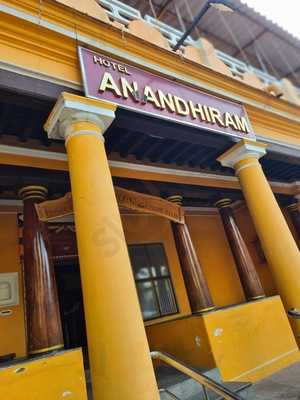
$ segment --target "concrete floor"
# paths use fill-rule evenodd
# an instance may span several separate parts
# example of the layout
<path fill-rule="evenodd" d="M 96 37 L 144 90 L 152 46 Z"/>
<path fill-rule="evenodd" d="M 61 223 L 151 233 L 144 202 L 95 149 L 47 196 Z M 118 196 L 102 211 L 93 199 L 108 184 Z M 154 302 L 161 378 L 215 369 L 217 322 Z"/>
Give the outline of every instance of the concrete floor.
<path fill-rule="evenodd" d="M 265 379 L 254 385 L 254 391 L 256 395 L 255 400 L 285 400 L 283 399 L 292 400 L 300 400 L 300 362 L 299 362 L 275 374 L 270 377 Z"/>

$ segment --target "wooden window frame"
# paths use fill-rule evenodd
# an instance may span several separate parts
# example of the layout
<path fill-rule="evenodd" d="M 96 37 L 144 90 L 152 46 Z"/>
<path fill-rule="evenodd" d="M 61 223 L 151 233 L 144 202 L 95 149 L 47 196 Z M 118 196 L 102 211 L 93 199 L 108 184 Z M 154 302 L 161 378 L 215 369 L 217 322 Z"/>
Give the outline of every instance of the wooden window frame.
<path fill-rule="evenodd" d="M 150 282 L 154 293 L 158 311 L 160 314 L 154 317 L 146 318 L 143 315 L 143 320 L 146 322 L 154 320 L 159 319 L 173 315 L 179 314 L 180 312 L 176 295 L 176 292 L 174 287 L 167 256 L 163 242 L 153 242 L 149 243 L 132 243 L 128 245 L 128 250 L 131 247 L 141 247 L 145 248 L 148 260 L 148 264 L 147 267 L 150 273 L 150 277 L 146 278 L 135 278 L 134 268 L 132 264 L 133 275 L 134 273 L 134 279 L 136 284 L 140 282 Z M 163 313 L 161 309 L 159 298 L 154 282 L 164 281 L 162 280 L 168 280 L 169 282 L 174 300 L 176 311 L 168 313 Z M 149 254 L 148 247 L 151 246 L 157 246 L 157 245 L 161 247 L 164 255 L 164 259 L 166 263 L 167 275 L 153 277 L 152 272 L 150 267 L 151 265 L 151 258 Z M 143 311 L 141 307 L 142 315 Z"/>

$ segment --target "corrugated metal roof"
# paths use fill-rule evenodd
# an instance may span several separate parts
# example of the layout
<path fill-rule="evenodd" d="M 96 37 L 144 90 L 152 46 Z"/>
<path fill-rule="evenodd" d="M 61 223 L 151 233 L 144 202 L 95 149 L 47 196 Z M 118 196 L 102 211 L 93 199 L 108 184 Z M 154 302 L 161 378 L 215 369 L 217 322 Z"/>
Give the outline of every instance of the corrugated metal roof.
<path fill-rule="evenodd" d="M 198 38 L 198 32 L 201 36 L 206 37 L 213 43 L 216 48 L 226 53 L 252 65 L 260 69 L 266 69 L 268 73 L 278 78 L 288 77 L 296 86 L 300 87 L 300 40 L 295 37 L 270 20 L 253 9 L 240 0 L 232 0 L 236 10 L 234 13 L 222 13 L 212 8 L 208 11 L 200 22 L 193 34 L 194 39 Z M 182 26 L 176 14 L 175 5 L 180 12 L 182 20 L 187 27 L 191 24 L 192 19 L 191 17 L 196 15 L 207 0 L 152 0 L 152 5 L 158 15 L 167 3 L 164 13 L 160 16 L 162 21 L 178 29 L 182 30 Z M 147 14 L 153 15 L 149 0 L 127 0 L 126 4 L 139 9 L 143 16 Z M 189 13 L 188 6 L 193 14 Z"/>

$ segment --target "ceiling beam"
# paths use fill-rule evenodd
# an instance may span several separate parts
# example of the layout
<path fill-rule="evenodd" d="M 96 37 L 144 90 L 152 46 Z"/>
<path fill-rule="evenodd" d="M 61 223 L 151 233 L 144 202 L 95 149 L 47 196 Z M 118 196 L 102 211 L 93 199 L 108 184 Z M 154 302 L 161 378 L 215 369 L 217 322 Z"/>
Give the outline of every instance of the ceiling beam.
<path fill-rule="evenodd" d="M 153 144 L 148 146 L 148 148 L 144 151 L 143 156 L 145 158 L 149 157 L 151 160 L 151 157 L 155 151 L 161 147 L 162 147 L 163 143 L 164 145 L 165 143 L 166 142 L 158 139 L 155 140 L 157 141 L 153 140 Z M 163 151 L 159 150 L 159 154 L 161 154 L 161 152 Z M 166 148 L 168 148 L 167 145 Z"/>
<path fill-rule="evenodd" d="M 110 130 L 115 128 L 123 130 L 130 128 L 130 132 L 142 132 L 140 133 L 152 137 L 156 137 L 159 139 L 171 139 L 175 141 L 203 145 L 201 146 L 216 148 L 221 151 L 233 144 L 234 138 L 228 135 L 216 134 L 210 131 L 206 131 L 202 128 L 198 128 L 171 121 L 156 117 L 149 116 L 138 112 L 134 112 L 121 109 L 118 109 L 116 113 L 116 118 L 111 126 Z"/>
<path fill-rule="evenodd" d="M 166 163 L 170 161 L 170 156 L 175 152 L 181 148 L 181 143 L 174 141 L 173 142 L 169 147 L 165 147 L 160 153 L 157 157 L 152 156 L 150 159 L 151 161 L 158 162 L 166 162 Z"/>

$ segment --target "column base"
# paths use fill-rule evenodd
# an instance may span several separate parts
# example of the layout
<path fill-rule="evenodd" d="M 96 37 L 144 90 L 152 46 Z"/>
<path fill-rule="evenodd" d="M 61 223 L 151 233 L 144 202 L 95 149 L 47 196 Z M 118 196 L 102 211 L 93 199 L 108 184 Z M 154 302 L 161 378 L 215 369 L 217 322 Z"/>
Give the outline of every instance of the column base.
<path fill-rule="evenodd" d="M 61 349 L 65 348 L 64 347 L 64 344 L 60 344 L 58 345 L 57 345 L 45 348 L 32 351 L 29 351 L 29 355 L 34 355 L 43 353 L 47 353 Z"/>
<path fill-rule="evenodd" d="M 249 301 L 253 301 L 265 298 L 267 297 L 264 295 L 260 295 L 258 296 L 252 297 L 247 300 Z"/>
<path fill-rule="evenodd" d="M 286 367 L 295 362 L 300 360 L 300 353 L 279 295 L 268 298 L 264 298 L 251 302 L 216 310 L 202 315 L 195 315 L 185 318 L 146 327 L 151 350 L 159 350 L 164 351 L 195 368 L 207 369 L 218 368 L 224 381 L 257 381 Z"/>
<path fill-rule="evenodd" d="M 212 307 L 208 307 L 192 313 L 194 314 L 192 315 L 202 315 L 202 314 L 216 310 L 216 307 L 214 306 L 210 306 Z"/>

